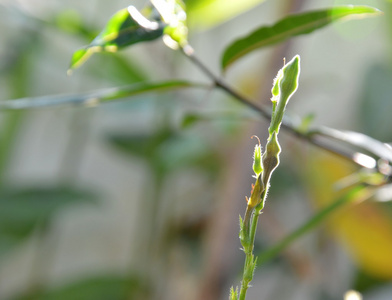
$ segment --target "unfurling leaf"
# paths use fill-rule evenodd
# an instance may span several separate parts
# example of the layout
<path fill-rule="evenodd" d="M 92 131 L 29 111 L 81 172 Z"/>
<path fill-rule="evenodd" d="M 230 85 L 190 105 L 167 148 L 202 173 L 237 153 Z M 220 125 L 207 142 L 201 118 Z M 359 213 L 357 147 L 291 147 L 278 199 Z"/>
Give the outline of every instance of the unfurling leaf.
<path fill-rule="evenodd" d="M 297 54 L 292 60 L 285 64 L 281 70 L 279 70 L 277 77 L 274 82 L 274 85 L 272 91 L 273 96 L 272 100 L 273 104 L 273 109 L 269 131 L 270 136 L 274 132 L 278 133 L 282 122 L 284 112 L 287 104 L 293 94 L 294 94 L 298 87 L 298 83 L 300 71 L 300 58 Z"/>
<path fill-rule="evenodd" d="M 182 0 L 151 0 L 152 3 L 157 10 L 161 16 L 163 23 L 166 25 L 164 29 L 164 35 L 163 39 L 166 45 L 172 49 L 176 49 L 187 46 L 188 28 L 186 24 L 187 16 L 185 9 L 185 5 Z"/>
<path fill-rule="evenodd" d="M 130 5 L 129 7 L 121 10 L 114 14 L 100 34 L 87 46 L 75 52 L 71 60 L 70 70 L 78 67 L 84 63 L 92 54 L 99 52 L 115 52 L 120 48 L 141 42 L 154 40 L 162 36 L 165 25 L 163 23 L 155 21 L 151 21 L 147 18 L 134 7 Z"/>

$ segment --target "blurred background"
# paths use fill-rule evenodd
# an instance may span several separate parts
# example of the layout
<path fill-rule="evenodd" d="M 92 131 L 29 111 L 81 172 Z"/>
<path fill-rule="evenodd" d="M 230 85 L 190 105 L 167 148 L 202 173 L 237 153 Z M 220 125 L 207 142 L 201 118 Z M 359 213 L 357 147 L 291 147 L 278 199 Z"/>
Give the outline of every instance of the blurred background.
<path fill-rule="evenodd" d="M 71 106 L 0 112 L 0 299 L 75 299 L 79 300 L 102 299 L 228 299 L 230 285 L 240 284 L 244 255 L 240 250 L 238 215 L 244 213 L 252 182 L 252 153 L 255 142 L 250 137 L 257 134 L 265 144 L 268 123 L 251 110 L 219 91 L 193 89 L 157 94 L 151 93 L 93 107 Z M 301 55 L 301 73 L 299 89 L 288 106 L 288 115 L 312 118 L 312 124 L 362 132 L 385 143 L 392 141 L 392 31 L 392 3 L 388 1 L 310 1 L 302 0 L 262 1 L 258 0 L 226 1 L 188 0 L 189 39 L 198 56 L 214 73 L 219 74 L 221 54 L 228 44 L 262 25 L 272 24 L 287 15 L 342 4 L 366 4 L 383 10 L 384 16 L 337 23 L 308 35 L 300 36 L 273 47 L 253 53 L 235 64 L 224 76 L 228 83 L 258 103 L 269 105 L 271 83 L 285 58 Z M 76 94 L 103 88 L 170 79 L 186 79 L 209 84 L 209 80 L 179 52 L 167 48 L 160 40 L 136 45 L 114 54 L 96 54 L 70 77 L 66 74 L 73 52 L 91 41 L 115 12 L 131 4 L 142 9 L 146 1 L 0 0 L 0 100 L 60 94 Z M 258 267 L 248 299 L 328 300 L 342 299 L 348 290 L 358 290 L 366 300 L 392 300 L 392 219 L 391 192 L 383 190 L 383 194 L 342 206 L 281 253 Z M 259 255 L 313 216 L 316 212 L 344 196 L 342 185 L 360 170 L 356 165 L 317 148 L 282 131 L 280 139 L 283 151 L 281 165 L 273 176 L 268 202 L 260 221 L 255 250 Z"/>

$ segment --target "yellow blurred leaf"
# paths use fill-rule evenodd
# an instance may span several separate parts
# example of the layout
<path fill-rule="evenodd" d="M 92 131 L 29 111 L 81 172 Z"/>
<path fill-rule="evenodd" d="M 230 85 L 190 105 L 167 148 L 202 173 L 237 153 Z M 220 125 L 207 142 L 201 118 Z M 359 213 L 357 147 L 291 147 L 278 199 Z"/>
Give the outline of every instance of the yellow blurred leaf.
<path fill-rule="evenodd" d="M 353 259 L 361 269 L 380 279 L 392 279 L 392 219 L 385 211 L 382 206 L 386 204 L 368 201 L 358 201 L 349 203 L 332 215 L 328 220 L 328 227 L 333 235 L 335 235 L 345 246 Z M 334 189 L 334 184 L 339 180 L 351 174 L 355 171 L 351 165 L 343 161 L 336 159 L 336 157 L 316 155 L 309 162 L 308 168 L 306 168 L 306 179 L 314 202 L 317 207 L 323 207 L 336 200 L 345 190 L 338 191 Z"/>
<path fill-rule="evenodd" d="M 194 4 L 192 6 L 192 1 L 187 7 L 188 19 L 188 23 L 189 27 L 191 27 L 202 30 L 205 30 L 218 25 L 254 7 L 265 0 L 244 0 L 240 1 L 236 0 L 211 0 L 209 1 L 194 1 Z"/>

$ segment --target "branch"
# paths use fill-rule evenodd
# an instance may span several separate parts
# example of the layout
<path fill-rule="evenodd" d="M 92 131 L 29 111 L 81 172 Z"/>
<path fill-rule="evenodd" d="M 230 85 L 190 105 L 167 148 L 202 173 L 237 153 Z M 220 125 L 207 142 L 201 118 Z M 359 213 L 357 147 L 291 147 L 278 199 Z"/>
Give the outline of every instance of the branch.
<path fill-rule="evenodd" d="M 282 128 L 299 138 L 307 142 L 357 165 L 361 167 L 367 167 L 360 161 L 354 158 L 356 153 L 341 149 L 326 141 L 322 140 L 322 137 L 331 137 L 330 135 L 326 135 L 325 132 L 328 131 L 340 132 L 341 131 L 326 127 L 315 128 L 314 130 L 306 132 L 298 129 L 300 124 L 298 124 L 291 119 L 285 117 L 282 123 Z M 253 102 L 249 99 L 242 95 L 227 84 L 220 78 L 214 74 L 210 70 L 195 54 L 193 50 L 190 46 L 186 46 L 181 51 L 204 73 L 213 81 L 214 85 L 233 97 L 245 105 L 259 113 L 260 115 L 268 120 L 271 120 L 271 112 L 266 108 Z M 378 151 L 373 150 L 368 147 L 363 147 L 364 144 L 353 143 L 351 139 L 345 139 L 344 142 L 353 147 L 360 148 L 364 153 L 369 152 L 378 159 L 385 159 L 391 162 L 392 150 L 389 148 L 389 155 L 380 156 Z M 364 139 L 375 140 L 362 134 L 361 134 Z M 379 145 L 384 143 L 377 141 Z M 333 136 L 333 137 L 336 141 L 337 137 Z"/>

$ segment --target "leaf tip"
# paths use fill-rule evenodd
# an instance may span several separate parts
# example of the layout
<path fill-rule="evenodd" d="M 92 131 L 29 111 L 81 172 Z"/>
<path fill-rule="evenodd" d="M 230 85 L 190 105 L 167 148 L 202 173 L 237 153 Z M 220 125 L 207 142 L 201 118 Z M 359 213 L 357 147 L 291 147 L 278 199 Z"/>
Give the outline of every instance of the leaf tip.
<path fill-rule="evenodd" d="M 91 48 L 82 48 L 75 51 L 72 56 L 69 69 L 68 68 L 67 74 L 70 75 L 72 74 L 72 70 L 77 68 L 80 66 L 92 55 L 93 51 L 91 51 Z"/>

